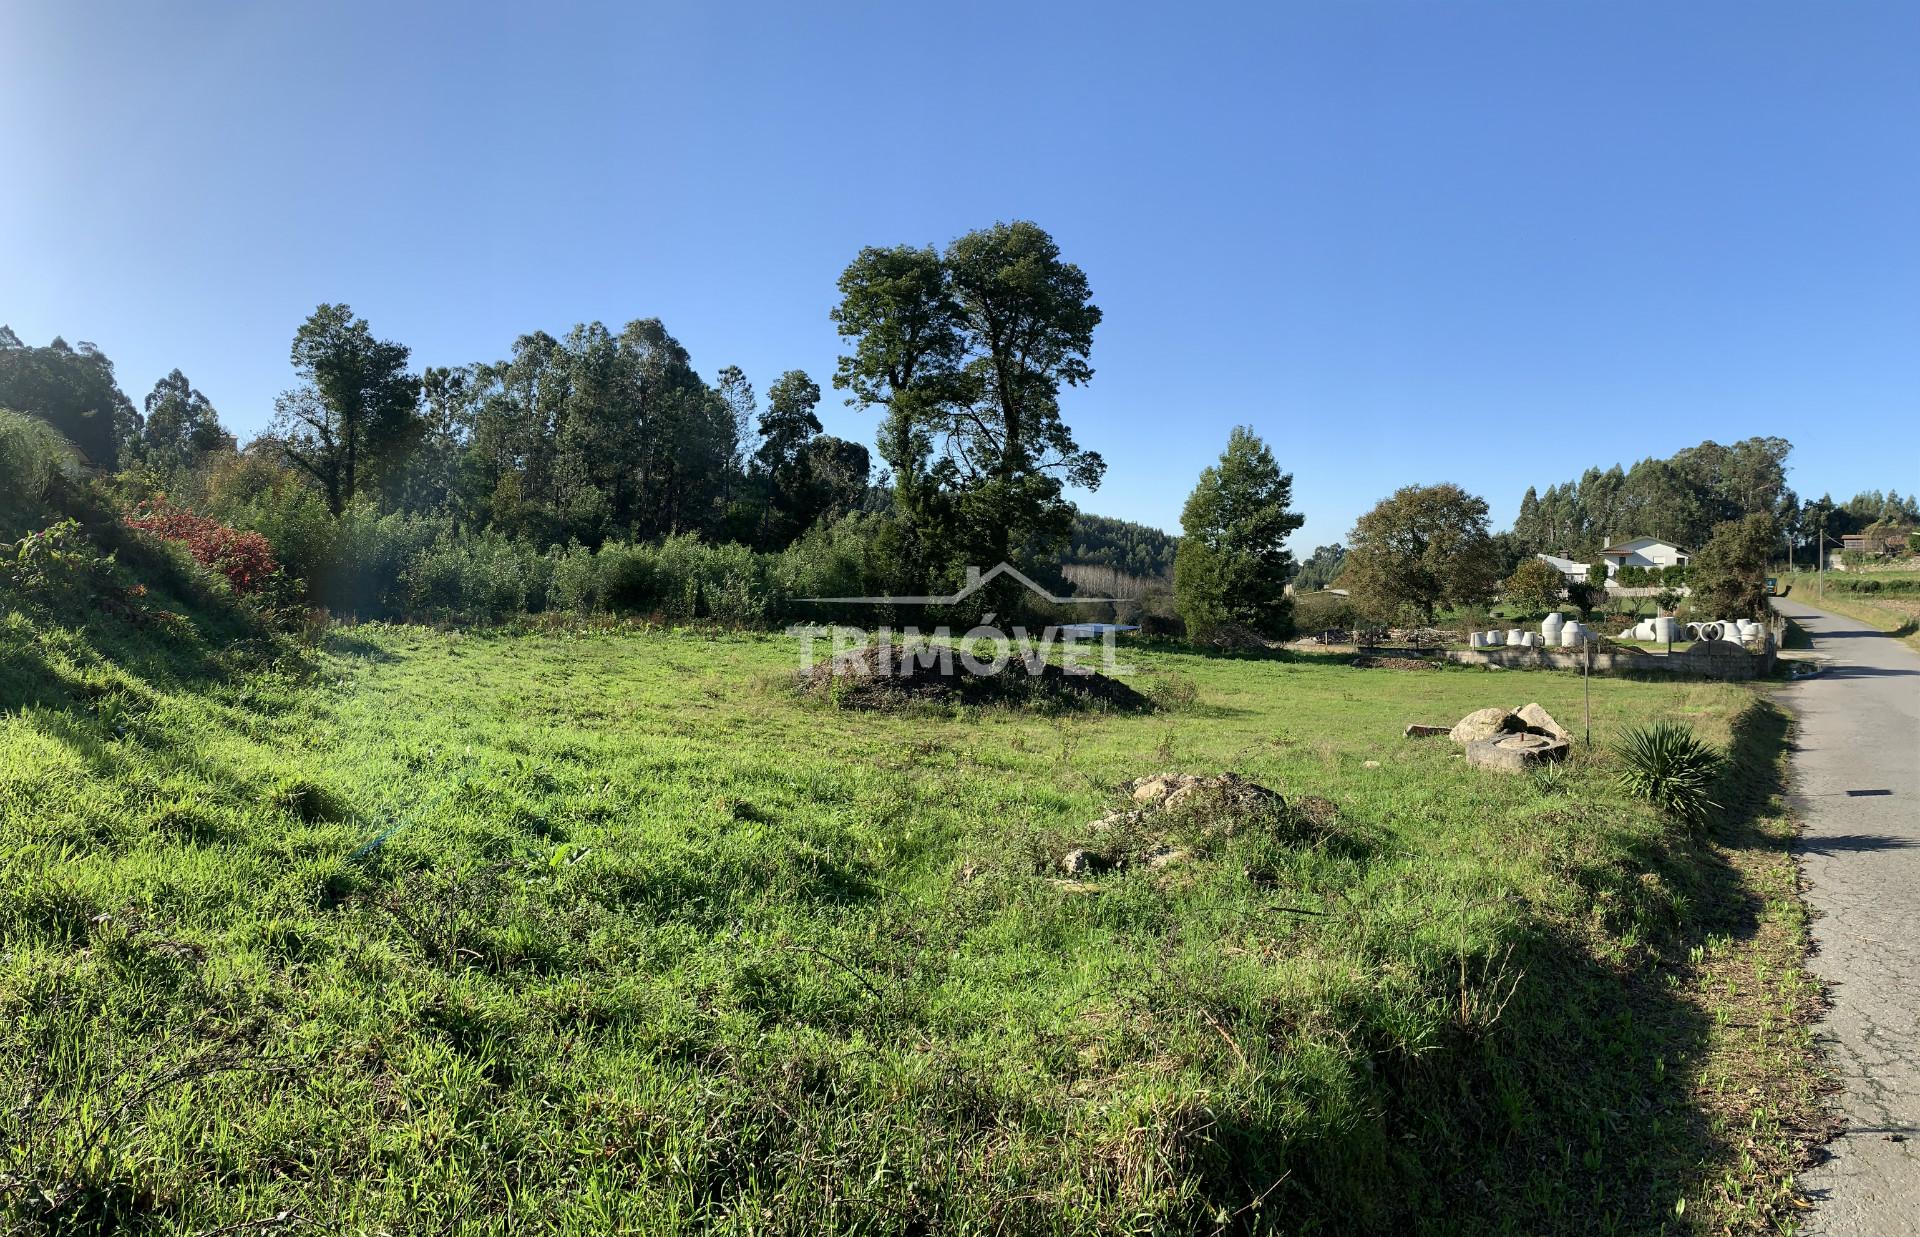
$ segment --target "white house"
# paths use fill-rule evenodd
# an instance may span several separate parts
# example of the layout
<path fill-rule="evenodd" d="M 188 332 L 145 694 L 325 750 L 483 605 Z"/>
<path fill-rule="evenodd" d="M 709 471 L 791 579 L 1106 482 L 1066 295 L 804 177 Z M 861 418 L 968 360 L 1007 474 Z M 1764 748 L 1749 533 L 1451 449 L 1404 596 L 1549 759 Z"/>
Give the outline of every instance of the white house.
<path fill-rule="evenodd" d="M 1657 538 L 1639 537 L 1606 547 L 1600 552 L 1607 565 L 1609 577 L 1617 576 L 1620 568 L 1626 566 L 1663 568 L 1686 564 L 1690 558 L 1689 552 L 1673 544 Z"/>
<path fill-rule="evenodd" d="M 1588 572 L 1588 565 L 1574 560 L 1539 552 L 1536 557 L 1561 573 L 1565 582 L 1570 583 L 1585 582 Z"/>

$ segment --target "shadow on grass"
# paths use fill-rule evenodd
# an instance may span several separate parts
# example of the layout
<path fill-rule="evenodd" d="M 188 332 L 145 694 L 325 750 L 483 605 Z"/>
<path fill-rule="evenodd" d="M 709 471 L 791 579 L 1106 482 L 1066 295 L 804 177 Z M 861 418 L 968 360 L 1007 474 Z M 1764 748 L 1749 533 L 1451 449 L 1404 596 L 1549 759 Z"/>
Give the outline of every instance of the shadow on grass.
<path fill-rule="evenodd" d="M 323 643 L 325 651 L 339 656 L 350 657 L 381 665 L 397 663 L 402 660 L 400 656 L 363 637 L 336 630 L 328 634 Z"/>
<path fill-rule="evenodd" d="M 1766 901 L 1728 857 L 1744 849 L 1785 850 L 1787 841 L 1761 827 L 1778 792 L 1787 718 L 1771 706 L 1756 706 L 1739 718 L 1717 798 L 1726 808 L 1710 838 L 1675 830 L 1590 864 L 1567 858 L 1566 874 L 1587 893 L 1591 922 L 1533 914 L 1519 931 L 1509 965 L 1525 974 L 1495 1022 L 1457 1019 L 1439 1045 L 1415 1057 L 1382 1044 L 1375 1052 L 1378 1126 L 1348 1129 L 1339 1140 L 1275 1149 L 1276 1129 L 1224 1120 L 1214 1136 L 1225 1157 L 1199 1191 L 1237 1217 L 1227 1231 L 1256 1231 L 1256 1213 L 1315 1218 L 1314 1232 L 1671 1232 L 1677 1200 L 1712 1189 L 1703 1169 L 1739 1159 L 1747 1130 L 1716 1119 L 1711 1100 L 1694 1089 L 1715 1044 L 1713 1011 L 1682 983 L 1711 941 L 1752 939 L 1764 922 Z M 1257 1212 L 1233 1212 L 1258 1196 L 1257 1183 L 1287 1179 Z M 1603 955 L 1602 946 L 1641 941 L 1623 960 Z"/>

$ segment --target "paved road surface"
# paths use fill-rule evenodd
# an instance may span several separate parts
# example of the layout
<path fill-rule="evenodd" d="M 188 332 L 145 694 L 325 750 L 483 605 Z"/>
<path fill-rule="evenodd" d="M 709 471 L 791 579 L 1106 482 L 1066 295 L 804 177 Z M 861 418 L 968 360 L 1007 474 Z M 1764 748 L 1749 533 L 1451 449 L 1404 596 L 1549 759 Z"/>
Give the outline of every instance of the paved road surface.
<path fill-rule="evenodd" d="M 1793 801 L 1805 824 L 1800 853 L 1814 911 L 1812 970 L 1829 985 L 1834 1007 L 1817 1031 L 1841 1090 L 1835 1100 L 1848 1127 L 1828 1148 L 1832 1157 L 1804 1174 L 1801 1182 L 1816 1202 L 1807 1230 L 1836 1237 L 1899 1237 L 1920 1234 L 1920 654 L 1859 622 L 1782 599 L 1775 604 L 1812 634 L 1815 651 L 1830 663 L 1826 672 L 1781 689 L 1781 701 L 1794 712 Z"/>

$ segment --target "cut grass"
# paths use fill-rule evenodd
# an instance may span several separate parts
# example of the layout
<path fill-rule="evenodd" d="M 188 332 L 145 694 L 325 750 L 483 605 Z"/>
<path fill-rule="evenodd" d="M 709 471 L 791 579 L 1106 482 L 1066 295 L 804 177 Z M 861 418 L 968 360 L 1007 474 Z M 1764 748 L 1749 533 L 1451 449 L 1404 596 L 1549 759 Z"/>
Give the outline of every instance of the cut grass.
<path fill-rule="evenodd" d="M 1717 833 L 1696 839 L 1620 793 L 1600 750 L 1538 779 L 1469 770 L 1446 740 L 1403 741 L 1401 727 L 1531 698 L 1577 724 L 1581 684 L 1573 675 L 1347 669 L 1342 658 L 1220 658 L 1142 651 L 1140 686 L 1181 706 L 1142 716 L 959 709 L 857 714 L 803 699 L 790 688 L 796 646 L 785 638 L 675 631 L 479 635 L 372 626 L 338 637 L 305 662 L 233 676 L 152 655 L 138 667 L 98 654 L 114 633 L 58 630 L 14 615 L 0 648 L 0 1107 L 23 1116 L 0 1139 L 0 1198 L 24 1228 L 189 1232 L 293 1216 L 337 1232 L 536 1229 L 569 1232 L 1655 1231 L 1766 1228 L 1789 1212 L 1796 1139 L 1812 1117 L 1802 932 L 1775 782 L 1780 718 L 1740 685 L 1593 681 L 1596 748 L 1644 716 L 1678 716 L 1733 752 L 1740 786 Z M 1323 843 L 1252 829 L 1165 871 L 1141 866 L 1062 886 L 1058 863 L 1136 775 L 1232 770 L 1334 816 Z"/>

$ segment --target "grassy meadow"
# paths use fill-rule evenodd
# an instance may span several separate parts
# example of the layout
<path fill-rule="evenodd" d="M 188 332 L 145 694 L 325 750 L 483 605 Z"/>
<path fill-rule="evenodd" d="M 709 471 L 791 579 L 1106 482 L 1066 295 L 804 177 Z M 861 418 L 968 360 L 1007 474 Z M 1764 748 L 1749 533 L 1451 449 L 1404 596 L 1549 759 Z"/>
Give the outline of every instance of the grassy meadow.
<path fill-rule="evenodd" d="M 1129 651 L 1156 713 L 842 710 L 792 691 L 798 644 L 780 635 L 632 628 L 460 632 L 401 626 L 336 629 L 312 648 L 249 662 L 185 620 L 158 631 L 12 611 L 0 626 L 0 1216 L 27 1232 L 570 1232 L 1750 1232 L 1791 1225 L 1796 1139 L 1814 1110 L 1805 1023 L 1813 1000 L 1776 776 L 1785 721 L 1744 685 L 1594 680 L 1592 750 L 1535 777 L 1482 774 L 1445 739 L 1404 740 L 1402 727 L 1537 699 L 1579 733 L 1582 682 L 1567 674 L 1358 670 L 1331 659 Z M 1189 862 L 1062 881 L 1058 862 L 1137 775 L 1233 770 L 1283 794 L 1324 826 L 1315 836 L 1259 827 L 1195 844 Z M 1735 754 L 1714 835 L 1690 836 L 1615 789 L 1604 744 L 1632 721 L 1679 717 Z"/>

